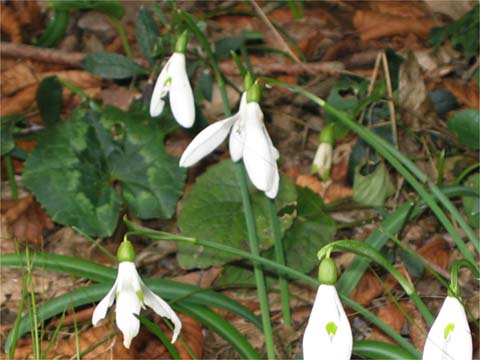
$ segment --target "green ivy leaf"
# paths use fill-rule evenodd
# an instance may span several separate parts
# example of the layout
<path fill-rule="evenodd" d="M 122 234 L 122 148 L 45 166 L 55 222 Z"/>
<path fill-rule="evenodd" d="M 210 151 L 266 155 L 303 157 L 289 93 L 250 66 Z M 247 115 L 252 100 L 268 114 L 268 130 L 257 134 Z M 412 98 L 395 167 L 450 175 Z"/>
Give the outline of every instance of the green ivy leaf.
<path fill-rule="evenodd" d="M 296 209 L 297 215 L 293 224 L 286 232 L 282 240 L 284 247 L 286 259 L 286 263 L 288 266 L 304 273 L 308 273 L 312 271 L 318 263 L 317 253 L 320 248 L 332 241 L 336 231 L 336 223 L 325 210 L 325 207 L 322 199 L 310 189 L 306 188 L 297 187 L 297 192 L 298 196 Z M 226 265 L 222 276 L 217 282 L 218 285 L 225 285 L 251 283 L 254 284 L 254 278 L 252 268 L 244 268 L 234 265 Z M 275 259 L 273 248 L 263 252 L 262 256 L 271 260 Z M 272 278 L 278 278 L 275 273 Z"/>
<path fill-rule="evenodd" d="M 56 76 L 49 76 L 42 80 L 38 87 L 36 94 L 36 99 L 41 116 L 46 126 L 51 127 L 59 121 L 62 104 L 62 87 L 60 82 Z"/>
<path fill-rule="evenodd" d="M 243 209 L 238 182 L 235 169 L 236 164 L 229 160 L 224 160 L 208 169 L 203 175 L 199 177 L 186 198 L 183 202 L 178 222 L 183 235 L 205 240 L 213 241 L 245 250 L 249 249 Z M 203 268 L 213 265 L 220 265 L 236 259 L 234 256 L 205 248 L 186 244 L 179 244 L 177 257 L 181 266 L 185 268 Z M 252 202 L 261 249 L 266 249 L 271 247 L 273 243 L 268 208 L 268 200 L 263 193 L 250 186 L 250 191 Z M 281 177 L 280 188 L 276 201 L 277 208 L 281 209 L 296 199 L 295 187 L 287 178 Z M 287 214 L 280 218 L 282 233 L 292 224 L 292 215 Z"/>
<path fill-rule="evenodd" d="M 124 56 L 119 54 L 106 52 L 97 52 L 87 55 L 81 62 L 81 64 L 84 69 L 100 77 L 112 79 L 124 79 L 139 75 L 146 75 L 147 71 L 141 66 Z"/>
<path fill-rule="evenodd" d="M 56 222 L 77 227 L 82 231 L 93 236 L 110 236 L 116 228 L 123 199 L 137 216 L 144 218 L 158 217 L 167 218 L 174 213 L 176 201 L 181 193 L 185 178 L 185 171 L 177 167 L 177 159 L 167 154 L 163 148 L 164 130 L 152 121 L 146 113 L 129 113 L 110 107 L 102 115 L 93 111 L 86 112 L 76 109 L 71 120 L 59 124 L 46 131 L 25 163 L 23 181 Z M 121 197 L 115 190 L 118 186 Z"/>
<path fill-rule="evenodd" d="M 376 167 L 374 171 L 367 175 L 362 175 L 361 172 L 362 164 L 358 165 L 355 172 L 353 187 L 353 200 L 357 202 L 368 206 L 379 207 L 384 205 L 385 200 L 395 192 L 395 188 L 384 163 L 381 161 Z"/>
<path fill-rule="evenodd" d="M 151 64 L 155 55 L 154 48 L 158 42 L 158 40 L 160 37 L 160 33 L 154 19 L 152 12 L 148 9 L 143 6 L 139 9 L 137 14 L 136 23 L 136 34 L 137 42 L 141 52 Z"/>
<path fill-rule="evenodd" d="M 448 119 L 448 128 L 454 132 L 455 132 L 458 138 L 459 142 L 468 147 L 474 149 L 480 149 L 480 111 L 477 109 L 466 109 L 456 113 Z"/>

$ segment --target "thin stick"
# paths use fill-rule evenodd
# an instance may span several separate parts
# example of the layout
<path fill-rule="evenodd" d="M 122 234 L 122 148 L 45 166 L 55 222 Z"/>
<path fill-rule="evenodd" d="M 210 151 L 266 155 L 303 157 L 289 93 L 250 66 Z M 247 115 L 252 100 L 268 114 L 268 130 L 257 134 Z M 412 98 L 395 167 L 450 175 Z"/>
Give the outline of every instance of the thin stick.
<path fill-rule="evenodd" d="M 390 119 L 392 127 L 392 134 L 394 145 L 398 150 L 398 139 L 397 128 L 396 115 L 393 97 L 393 93 L 390 76 L 388 64 L 388 60 L 386 56 L 385 51 L 381 54 L 387 89 L 388 100 L 390 115 Z"/>
<path fill-rule="evenodd" d="M 0 53 L 2 57 L 8 57 L 26 59 L 56 64 L 66 65 L 77 68 L 80 67 L 80 63 L 87 54 L 78 52 L 66 52 L 61 50 L 44 48 L 22 44 L 17 44 L 5 42 L 0 42 Z"/>

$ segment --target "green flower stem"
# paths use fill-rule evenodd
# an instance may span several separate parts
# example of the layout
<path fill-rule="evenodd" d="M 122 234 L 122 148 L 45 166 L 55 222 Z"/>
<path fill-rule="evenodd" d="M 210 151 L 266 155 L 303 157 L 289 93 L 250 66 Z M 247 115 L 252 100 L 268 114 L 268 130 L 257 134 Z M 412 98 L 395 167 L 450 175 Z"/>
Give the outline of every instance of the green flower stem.
<path fill-rule="evenodd" d="M 381 265 L 391 274 L 392 274 L 415 304 L 429 326 L 433 325 L 434 317 L 428 308 L 415 291 L 413 285 L 391 264 L 382 256 L 380 252 L 375 249 L 371 246 L 362 242 L 351 240 L 338 240 L 330 243 L 323 247 L 318 253 L 319 260 L 332 251 L 343 251 L 352 252 L 359 255 L 367 257 Z"/>
<path fill-rule="evenodd" d="M 458 274 L 459 269 L 463 267 L 467 267 L 474 275 L 478 279 L 480 276 L 480 272 L 478 268 L 472 263 L 464 259 L 454 260 L 451 266 L 451 271 L 450 288 L 448 292 L 448 296 L 460 297 L 460 289 L 459 285 Z"/>
<path fill-rule="evenodd" d="M 257 263 L 254 266 L 254 274 L 260 306 L 263 329 L 268 359 L 275 359 L 275 351 L 268 298 L 264 273 L 261 265 Z M 250 249 L 252 255 L 256 257 L 260 257 L 259 244 L 258 238 L 255 226 L 255 220 L 252 207 L 249 196 L 247 179 L 244 167 L 242 163 L 238 162 L 235 167 L 240 186 L 240 190 L 245 218 Z"/>
<path fill-rule="evenodd" d="M 274 247 L 275 259 L 278 264 L 286 266 L 285 255 L 285 251 L 283 245 L 281 234 L 280 226 L 277 215 L 277 210 L 273 199 L 267 199 L 268 203 L 269 211 L 269 215 L 271 220 L 273 236 L 274 240 Z M 288 326 L 292 324 L 290 304 L 290 296 L 288 286 L 288 282 L 287 278 L 283 275 L 279 274 L 279 281 L 281 300 L 282 312 L 284 324 Z"/>
<path fill-rule="evenodd" d="M 436 202 L 433 197 L 425 188 L 422 184 L 427 183 L 431 190 L 437 197 L 439 202 L 450 212 L 480 254 L 480 243 L 474 232 L 448 198 L 442 195 L 440 190 L 433 182 L 429 181 L 427 177 L 413 162 L 383 139 L 369 130 L 355 122 L 345 113 L 337 110 L 320 98 L 308 91 L 298 86 L 286 83 L 270 78 L 263 78 L 267 83 L 284 87 L 294 92 L 300 93 L 313 101 L 328 112 L 333 115 L 342 123 L 360 136 L 380 154 L 401 174 L 420 196 L 429 207 L 452 237 L 463 256 L 470 261 L 474 263 L 474 258 L 451 222 L 445 213 Z"/>
<path fill-rule="evenodd" d="M 254 274 L 256 282 L 261 312 L 262 323 L 267 353 L 269 359 L 275 359 L 275 352 L 269 306 L 264 274 L 260 264 L 254 264 Z M 180 12 L 180 14 L 189 27 L 193 34 L 195 35 L 206 52 L 211 64 L 221 95 L 224 110 L 226 117 L 231 116 L 231 112 L 223 76 L 220 70 L 208 40 L 200 29 L 198 28 L 194 19 L 191 15 L 185 12 Z M 248 191 L 248 184 L 243 164 L 237 162 L 236 170 L 239 183 L 246 223 L 250 250 L 253 256 L 259 256 L 259 250 L 258 239 L 255 227 L 255 220 Z"/>
<path fill-rule="evenodd" d="M 8 155 L 5 155 L 5 161 L 8 178 L 11 194 L 12 199 L 18 199 L 18 192 L 13 163 L 12 158 L 10 154 L 6 154 Z"/>
<path fill-rule="evenodd" d="M 127 35 L 124 27 L 120 20 L 112 16 L 108 16 L 111 23 L 116 29 L 120 37 L 125 53 L 128 58 L 132 58 L 133 57 L 133 53 L 129 43 Z"/>
<path fill-rule="evenodd" d="M 124 219 L 130 230 L 129 234 L 143 236 L 155 240 L 165 240 L 182 241 L 187 242 L 193 245 L 203 246 L 225 252 L 243 258 L 248 259 L 254 263 L 257 263 L 274 270 L 283 275 L 301 280 L 308 284 L 317 287 L 321 285 L 318 280 L 300 272 L 271 260 L 266 259 L 260 256 L 253 255 L 250 253 L 227 245 L 205 240 L 198 240 L 194 238 L 183 237 L 172 234 L 167 236 L 168 233 L 154 230 L 141 226 L 135 224 L 125 219 Z M 342 302 L 363 316 L 369 321 L 383 331 L 412 355 L 412 357 L 419 358 L 420 356 L 418 350 L 409 342 L 388 325 L 365 308 L 341 293 L 340 295 Z"/>

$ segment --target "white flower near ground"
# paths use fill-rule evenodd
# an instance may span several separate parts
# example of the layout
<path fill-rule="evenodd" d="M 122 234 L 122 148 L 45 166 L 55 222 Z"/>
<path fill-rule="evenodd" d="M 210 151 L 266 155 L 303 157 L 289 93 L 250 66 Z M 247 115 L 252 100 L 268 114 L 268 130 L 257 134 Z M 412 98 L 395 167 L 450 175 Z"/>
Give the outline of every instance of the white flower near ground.
<path fill-rule="evenodd" d="M 317 172 L 322 180 L 327 179 L 329 177 L 332 164 L 332 160 L 333 148 L 332 144 L 326 143 L 320 143 L 318 147 L 313 161 L 312 168 L 312 172 Z"/>
<path fill-rule="evenodd" d="M 263 114 L 257 102 L 247 102 L 245 93 L 243 93 L 238 112 L 229 118 L 213 123 L 200 132 L 191 142 L 182 155 L 180 162 L 180 167 L 191 167 L 220 145 L 230 133 L 229 144 L 230 155 L 233 161 L 243 160 L 249 177 L 256 188 L 264 192 L 268 197 L 275 198 L 278 192 L 280 178 L 278 170 L 277 161 L 279 154 L 272 142 L 263 122 Z"/>
<path fill-rule="evenodd" d="M 424 360 L 471 360 L 473 350 L 472 337 L 464 307 L 457 298 L 451 296 L 447 296 L 427 336 L 422 358 Z"/>
<path fill-rule="evenodd" d="M 195 119 L 195 109 L 193 92 L 186 71 L 186 62 L 184 53 L 174 52 L 167 62 L 158 76 L 150 102 L 150 115 L 153 117 L 160 115 L 162 112 L 165 104 L 164 97 L 169 93 L 169 98 L 171 110 L 176 121 L 182 126 L 189 129 L 193 124 Z"/>
<path fill-rule="evenodd" d="M 94 327 L 105 317 L 108 309 L 113 303 L 116 297 L 116 322 L 118 327 L 122 333 L 124 339 L 123 343 L 126 348 L 129 348 L 132 340 L 139 332 L 140 324 L 139 320 L 136 316 L 140 315 L 140 310 L 146 306 L 150 307 L 159 315 L 167 318 L 171 320 L 174 326 L 173 336 L 171 341 L 174 343 L 182 327 L 180 319 L 168 304 L 145 285 L 141 279 L 137 271 L 134 263 L 129 261 L 119 262 L 117 278 L 112 288 L 96 307 L 93 314 L 92 321 Z"/>
<path fill-rule="evenodd" d="M 350 359 L 352 351 L 353 341 L 350 324 L 347 317 L 334 285 L 329 285 L 321 284 L 318 290 L 316 297 L 304 335 L 303 340 L 303 360 L 333 359 L 338 360 Z"/>

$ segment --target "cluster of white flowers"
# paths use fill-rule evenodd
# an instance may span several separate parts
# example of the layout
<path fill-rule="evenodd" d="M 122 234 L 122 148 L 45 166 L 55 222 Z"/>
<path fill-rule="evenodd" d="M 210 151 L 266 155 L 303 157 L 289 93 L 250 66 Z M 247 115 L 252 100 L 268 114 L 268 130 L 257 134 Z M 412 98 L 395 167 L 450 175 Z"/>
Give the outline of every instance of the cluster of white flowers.
<path fill-rule="evenodd" d="M 263 114 L 259 105 L 259 90 L 254 83 L 242 95 L 238 112 L 229 118 L 213 123 L 198 134 L 185 150 L 180 160 L 180 166 L 189 167 L 195 164 L 210 153 L 222 143 L 230 133 L 229 144 L 230 155 L 233 161 L 243 160 L 250 179 L 256 188 L 264 192 L 269 198 L 276 198 L 279 186 L 279 174 L 277 164 L 279 155 L 270 138 L 263 122 Z M 303 356 L 304 360 L 333 359 L 337 360 L 350 359 L 353 343 L 351 328 L 335 287 L 336 275 L 336 264 L 329 258 L 325 258 L 320 265 L 319 273 L 320 285 L 303 338 Z M 119 246 L 118 257 L 119 262 L 117 278 L 112 288 L 94 310 L 92 321 L 95 326 L 104 316 L 116 298 L 116 322 L 124 337 L 124 346 L 129 348 L 132 340 L 139 332 L 139 321 L 137 317 L 141 309 L 148 305 L 158 314 L 171 320 L 174 325 L 172 343 L 176 340 L 182 326 L 179 318 L 167 303 L 145 286 L 135 267 L 133 247 L 129 241 L 125 241 Z M 423 353 L 423 360 L 449 359 L 456 360 L 470 360 L 472 356 L 472 338 L 464 308 L 457 298 L 448 295 L 427 337 Z M 193 94 L 186 71 L 185 60 L 186 32 L 177 41 L 176 51 L 167 62 L 157 79 L 150 104 L 150 114 L 157 117 L 164 109 L 164 97 L 169 93 L 170 106 L 174 117 L 179 124 L 187 128 L 193 125 L 195 117 L 195 110 Z M 328 125 L 320 135 L 320 143 L 313 162 L 312 171 L 317 172 L 324 181 L 328 178 L 332 162 L 333 136 L 333 126 Z M 251 90 L 254 96 L 249 96 Z"/>

